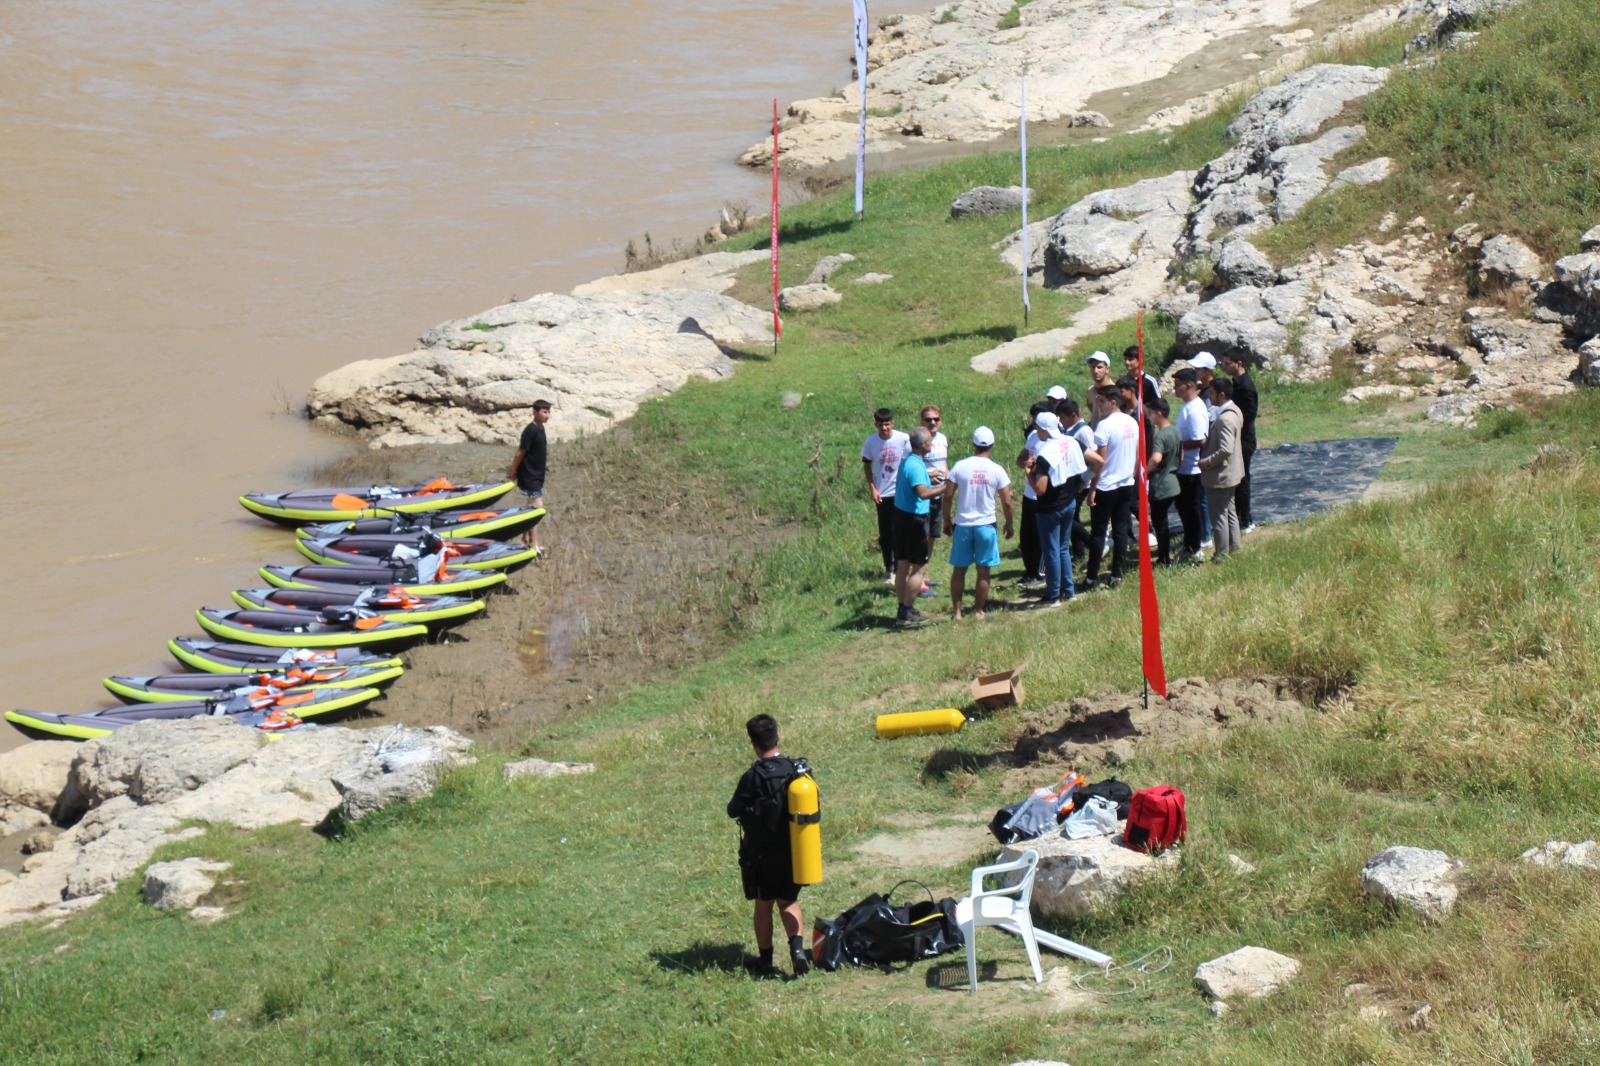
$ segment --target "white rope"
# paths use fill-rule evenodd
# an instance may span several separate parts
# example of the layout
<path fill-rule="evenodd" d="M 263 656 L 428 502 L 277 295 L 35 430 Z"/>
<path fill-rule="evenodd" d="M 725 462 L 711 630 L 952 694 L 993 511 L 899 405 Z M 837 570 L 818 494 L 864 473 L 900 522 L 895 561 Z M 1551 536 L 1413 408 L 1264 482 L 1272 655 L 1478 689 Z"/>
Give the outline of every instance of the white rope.
<path fill-rule="evenodd" d="M 1123 965 L 1108 965 L 1101 969 L 1077 975 L 1074 980 L 1078 988 L 1085 992 L 1106 997 L 1129 994 L 1137 991 L 1140 986 L 1139 975 L 1149 977 L 1160 973 L 1169 968 L 1173 960 L 1173 953 L 1170 945 L 1163 945 Z M 1084 982 L 1091 977 L 1108 983 L 1114 979 L 1127 982 L 1127 987 L 1114 990 L 1088 987 Z M 1159 965 L 1148 961 L 1160 955 Z"/>

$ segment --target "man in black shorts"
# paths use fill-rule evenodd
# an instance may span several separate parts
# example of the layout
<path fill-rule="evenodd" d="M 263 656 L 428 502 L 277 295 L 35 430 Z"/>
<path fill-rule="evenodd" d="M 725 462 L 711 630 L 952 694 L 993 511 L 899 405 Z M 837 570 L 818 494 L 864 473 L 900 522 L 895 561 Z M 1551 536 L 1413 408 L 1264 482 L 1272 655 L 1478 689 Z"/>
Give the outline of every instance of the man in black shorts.
<path fill-rule="evenodd" d="M 926 568 L 931 555 L 928 522 L 931 500 L 943 492 L 943 476 L 936 472 L 930 473 L 925 461 L 931 447 L 932 435 L 926 427 L 918 427 L 909 434 L 910 453 L 901 462 L 897 473 L 894 497 L 893 533 L 896 564 L 896 590 L 899 607 L 895 625 L 904 629 L 925 624 L 931 620 L 916 610 L 915 604 L 925 585 Z"/>
<path fill-rule="evenodd" d="M 801 887 L 793 882 L 786 798 L 787 783 L 795 774 L 795 764 L 779 753 L 779 729 L 773 716 L 762 713 L 749 719 L 745 728 L 758 758 L 740 779 L 726 812 L 739 821 L 742 831 L 739 860 L 745 897 L 754 902 L 754 928 L 759 956 L 745 958 L 745 969 L 755 978 L 775 977 L 777 973 L 773 965 L 773 906 L 777 907 L 787 940 L 791 961 L 796 977 L 808 972 L 810 963 L 803 946 L 801 909 L 797 899 Z"/>
<path fill-rule="evenodd" d="M 515 481 L 529 505 L 538 508 L 544 508 L 543 493 L 547 462 L 547 445 L 545 425 L 551 417 L 552 406 L 548 400 L 540 399 L 532 405 L 534 420 L 525 427 L 521 435 L 519 446 L 507 476 Z M 544 554 L 538 543 L 538 522 L 522 534 L 522 543 L 534 549 L 536 557 Z"/>

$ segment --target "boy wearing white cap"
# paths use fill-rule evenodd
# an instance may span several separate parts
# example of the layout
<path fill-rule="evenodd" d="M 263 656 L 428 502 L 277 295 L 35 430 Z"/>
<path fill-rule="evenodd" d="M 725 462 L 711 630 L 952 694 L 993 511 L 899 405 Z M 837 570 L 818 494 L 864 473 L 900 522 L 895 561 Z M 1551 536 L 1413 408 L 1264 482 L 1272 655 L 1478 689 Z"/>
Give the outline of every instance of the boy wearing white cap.
<path fill-rule="evenodd" d="M 996 500 L 1003 511 L 1005 522 L 1003 536 L 1009 540 L 1013 532 L 1013 514 L 1008 473 L 989 457 L 996 438 L 988 426 L 980 426 L 972 434 L 974 454 L 956 463 L 949 471 L 944 504 L 944 532 L 951 537 L 951 591 L 954 619 L 961 619 L 965 576 L 968 565 L 977 565 L 974 617 L 985 619 L 992 567 L 1000 565 L 999 537 L 996 532 Z"/>

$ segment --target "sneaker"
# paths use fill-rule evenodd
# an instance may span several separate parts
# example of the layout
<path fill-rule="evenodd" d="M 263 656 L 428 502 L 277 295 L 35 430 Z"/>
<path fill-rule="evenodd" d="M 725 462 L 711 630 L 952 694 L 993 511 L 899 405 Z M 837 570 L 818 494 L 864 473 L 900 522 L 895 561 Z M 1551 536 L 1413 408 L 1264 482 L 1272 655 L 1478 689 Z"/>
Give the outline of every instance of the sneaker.
<path fill-rule="evenodd" d="M 1241 535 L 1250 533 L 1256 530 L 1256 523 L 1250 522 L 1243 526 L 1240 531 Z"/>
<path fill-rule="evenodd" d="M 896 579 L 895 574 L 891 572 L 886 575 L 884 582 L 885 585 L 892 586 L 895 584 Z"/>
<path fill-rule="evenodd" d="M 896 619 L 895 624 L 897 628 L 917 628 L 928 624 L 933 620 L 914 609 Z"/>
<path fill-rule="evenodd" d="M 1122 577 L 1119 575 L 1108 575 L 1099 582 L 1099 587 L 1108 590 L 1113 590 L 1119 587 L 1122 582 Z"/>
<path fill-rule="evenodd" d="M 811 961 L 802 947 L 793 947 L 790 953 L 792 967 L 794 975 L 798 977 L 807 974 L 811 966 Z"/>
<path fill-rule="evenodd" d="M 937 596 L 938 594 L 937 590 L 925 584 L 922 589 L 918 594 L 918 598 L 927 598 Z"/>
<path fill-rule="evenodd" d="M 1101 587 L 1098 579 L 1091 577 L 1087 577 L 1075 583 L 1075 592 L 1082 593 L 1093 591 Z"/>
<path fill-rule="evenodd" d="M 1064 601 L 1061 597 L 1046 599 L 1039 599 L 1027 605 L 1025 609 L 1030 610 L 1048 610 L 1061 607 Z"/>
<path fill-rule="evenodd" d="M 1019 581 L 1018 587 L 1026 590 L 1045 588 L 1046 582 L 1043 577 L 1030 576 L 1026 577 Z"/>

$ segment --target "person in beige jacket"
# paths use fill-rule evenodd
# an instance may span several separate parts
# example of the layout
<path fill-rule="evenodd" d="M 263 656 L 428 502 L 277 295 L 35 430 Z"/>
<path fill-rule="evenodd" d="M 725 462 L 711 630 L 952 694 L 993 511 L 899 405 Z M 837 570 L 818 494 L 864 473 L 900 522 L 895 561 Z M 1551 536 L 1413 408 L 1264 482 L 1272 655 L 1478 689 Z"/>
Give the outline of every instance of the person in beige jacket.
<path fill-rule="evenodd" d="M 1233 381 L 1220 376 L 1210 383 L 1212 418 L 1206 441 L 1201 450 L 1199 465 L 1211 518 L 1215 561 L 1223 559 L 1240 548 L 1241 536 L 1234 494 L 1244 475 L 1242 440 L 1243 414 L 1232 401 Z"/>

